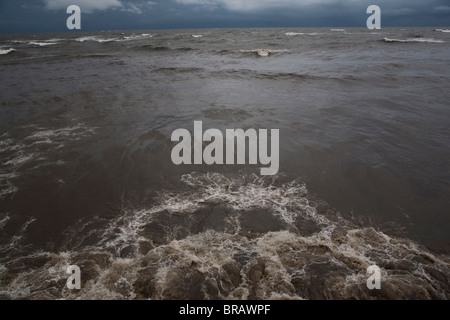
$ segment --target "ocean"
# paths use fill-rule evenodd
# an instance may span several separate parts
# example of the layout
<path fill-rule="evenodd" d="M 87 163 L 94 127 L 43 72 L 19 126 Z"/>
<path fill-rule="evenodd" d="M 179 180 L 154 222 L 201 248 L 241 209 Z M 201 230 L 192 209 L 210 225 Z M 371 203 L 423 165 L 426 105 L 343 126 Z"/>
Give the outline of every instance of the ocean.
<path fill-rule="evenodd" d="M 450 37 L 447 29 L 423 28 L 344 29 L 283 28 L 122 31 L 0 35 L 0 299 L 448 299 L 450 295 Z M 171 160 L 172 132 L 181 127 L 193 132 L 194 121 L 202 121 L 204 129 L 279 129 L 279 169 L 276 175 L 261 176 L 258 164 L 175 165 Z M 81 290 L 71 290 L 66 287 L 68 265 L 81 267 Z M 381 271 L 381 290 L 367 289 L 367 267 L 377 265 Z"/>

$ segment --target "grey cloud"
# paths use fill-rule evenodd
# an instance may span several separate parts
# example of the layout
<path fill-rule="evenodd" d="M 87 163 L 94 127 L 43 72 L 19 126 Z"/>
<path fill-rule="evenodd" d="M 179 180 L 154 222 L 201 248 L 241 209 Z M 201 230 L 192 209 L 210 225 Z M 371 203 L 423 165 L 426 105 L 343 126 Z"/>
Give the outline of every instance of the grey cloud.
<path fill-rule="evenodd" d="M 97 0 L 93 1 L 89 0 L 42 0 L 45 4 L 45 8 L 52 10 L 56 10 L 65 9 L 71 5 L 77 5 L 81 8 L 84 13 L 91 13 L 95 11 L 104 10 L 114 8 L 119 8 L 123 6 L 120 0 Z"/>

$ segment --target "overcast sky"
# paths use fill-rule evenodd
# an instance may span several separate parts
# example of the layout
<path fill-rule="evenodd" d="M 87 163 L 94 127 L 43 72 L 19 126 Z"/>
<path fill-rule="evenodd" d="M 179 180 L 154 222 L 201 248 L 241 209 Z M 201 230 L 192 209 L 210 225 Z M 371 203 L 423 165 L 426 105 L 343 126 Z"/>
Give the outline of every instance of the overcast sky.
<path fill-rule="evenodd" d="M 105 30 L 179 28 L 252 27 L 365 27 L 367 18 L 366 10 L 369 5 L 376 4 L 382 8 L 382 27 L 405 26 L 429 26 L 444 27 L 450 25 L 450 0 L 285 0 L 138 0 L 134 1 L 126 0 L 0 0 L 0 33 L 47 32 L 67 31 L 66 21 L 69 16 L 66 12 L 67 7 L 72 4 L 79 5 L 82 13 L 82 31 Z"/>

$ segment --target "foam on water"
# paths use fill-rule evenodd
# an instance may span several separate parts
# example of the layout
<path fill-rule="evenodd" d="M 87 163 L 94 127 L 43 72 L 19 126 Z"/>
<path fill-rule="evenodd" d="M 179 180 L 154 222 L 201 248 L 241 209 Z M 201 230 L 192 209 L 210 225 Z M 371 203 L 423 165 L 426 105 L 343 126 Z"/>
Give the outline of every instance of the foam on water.
<path fill-rule="evenodd" d="M 145 33 L 143 34 L 136 35 L 126 36 L 120 39 L 123 40 L 127 41 L 134 40 L 139 40 L 148 38 L 152 38 L 153 36 L 154 35 L 150 34 Z"/>
<path fill-rule="evenodd" d="M 142 33 L 144 34 L 126 36 L 118 37 L 114 37 L 106 38 L 98 36 L 86 36 L 74 39 L 76 40 L 74 41 L 83 42 L 92 41 L 101 43 L 114 42 L 131 41 L 135 40 L 139 40 L 148 38 L 152 38 L 153 36 L 152 34 Z"/>
<path fill-rule="evenodd" d="M 253 175 L 229 177 L 216 173 L 191 173 L 180 177 L 187 187 L 182 191 L 161 191 L 151 207 L 133 209 L 132 205 L 124 205 L 121 215 L 111 220 L 80 221 L 78 225 L 67 230 L 63 244 L 57 252 L 40 252 L 19 256 L 3 263 L 0 279 L 3 284 L 0 295 L 7 298 L 122 299 L 148 298 L 157 299 L 343 299 L 355 298 L 364 299 L 378 298 L 401 299 L 449 299 L 450 291 L 447 275 L 450 271 L 450 257 L 435 255 L 409 240 L 389 236 L 372 228 L 361 228 L 340 217 L 338 213 L 318 202 L 311 202 L 304 184 L 297 181 L 282 182 Z M 82 271 L 82 291 L 73 292 L 65 288 L 66 269 L 69 264 L 79 265 Z M 374 263 L 382 269 L 382 290 L 369 291 L 366 287 L 366 268 Z M 9 221 L 7 217 L 0 220 L 0 229 Z M 270 213 L 270 223 L 261 228 Z M 22 242 L 16 240 L 15 247 Z"/>
<path fill-rule="evenodd" d="M 84 37 L 76 38 L 75 41 L 82 42 L 91 41 L 102 42 L 109 41 L 109 39 L 102 38 L 97 36 L 86 36 Z"/>
<path fill-rule="evenodd" d="M 88 128 L 83 124 L 79 124 L 74 126 L 57 129 L 41 129 L 35 132 L 31 135 L 25 138 L 25 140 L 31 140 L 40 143 L 51 143 L 52 141 L 51 139 L 61 138 L 66 141 L 69 139 L 72 140 L 78 140 L 87 137 L 95 132 L 95 128 Z"/>
<path fill-rule="evenodd" d="M 450 29 L 435 29 L 434 31 L 446 33 L 449 33 L 450 31 Z"/>
<path fill-rule="evenodd" d="M 10 219 L 9 215 L 4 215 L 4 217 L 0 218 L 0 230 L 3 229 L 6 224 L 9 220 Z"/>
<path fill-rule="evenodd" d="M 307 33 L 293 32 L 288 32 L 284 34 L 287 36 L 293 36 L 300 35 L 304 35 Z"/>
<path fill-rule="evenodd" d="M 385 43 L 386 42 L 390 42 L 409 43 L 417 43 L 415 42 L 422 43 L 445 43 L 445 41 L 431 38 L 414 38 L 402 39 L 398 39 L 384 38 Z"/>
<path fill-rule="evenodd" d="M 254 49 L 252 50 L 240 50 L 240 52 L 245 53 L 255 53 L 262 57 L 266 57 L 270 55 L 270 54 L 274 54 L 279 53 L 286 52 L 286 50 L 281 50 L 263 49 Z"/>
<path fill-rule="evenodd" d="M 49 46 L 59 44 L 55 42 L 30 42 L 29 45 L 39 46 L 43 47 L 41 46 Z"/>
<path fill-rule="evenodd" d="M 80 123 L 76 125 L 57 129 L 39 128 L 34 132 L 20 141 L 16 141 L 7 133 L 3 134 L 0 138 L 0 154 L 2 161 L 0 168 L 0 197 L 13 194 L 19 190 L 13 181 L 21 176 L 22 167 L 26 167 L 30 170 L 38 169 L 43 166 L 59 166 L 65 163 L 61 160 L 51 161 L 47 159 L 49 152 L 61 149 L 68 143 L 75 142 L 88 137 L 95 133 L 95 128 L 87 128 L 84 124 Z"/>
<path fill-rule="evenodd" d="M 15 167 L 21 166 L 22 165 L 32 160 L 37 158 L 40 155 L 36 153 L 27 154 L 22 152 L 18 152 L 14 158 L 7 161 L 5 163 L 6 166 L 11 165 Z"/>
<path fill-rule="evenodd" d="M 0 55 L 5 55 L 10 53 L 16 51 L 14 48 L 10 48 L 6 49 L 0 48 Z"/>
<path fill-rule="evenodd" d="M 314 36 L 319 35 L 323 35 L 326 33 L 314 32 L 305 33 L 299 32 L 288 32 L 284 34 L 287 36 L 294 36 L 303 35 Z"/>

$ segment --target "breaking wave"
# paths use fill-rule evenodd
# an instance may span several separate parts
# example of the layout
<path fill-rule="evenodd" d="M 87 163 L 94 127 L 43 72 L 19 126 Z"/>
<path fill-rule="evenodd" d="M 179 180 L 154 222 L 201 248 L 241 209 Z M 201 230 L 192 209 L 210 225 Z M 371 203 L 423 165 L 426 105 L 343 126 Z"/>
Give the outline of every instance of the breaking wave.
<path fill-rule="evenodd" d="M 5 55 L 10 53 L 16 51 L 14 48 L 10 48 L 6 49 L 0 48 L 0 55 Z"/>
<path fill-rule="evenodd" d="M 145 33 L 143 34 L 126 36 L 109 38 L 106 38 L 98 36 L 88 36 L 80 37 L 75 39 L 76 41 L 81 42 L 92 41 L 101 43 L 110 42 L 114 42 L 128 41 L 139 40 L 154 37 L 152 36 L 154 35 Z"/>
<path fill-rule="evenodd" d="M 445 41 L 431 38 L 410 38 L 402 40 L 400 39 L 396 39 L 384 38 L 385 43 L 386 42 L 390 42 L 409 43 L 417 43 L 415 42 L 424 43 L 445 43 Z"/>
<path fill-rule="evenodd" d="M 288 50 L 281 50 L 263 49 L 255 49 L 251 50 L 240 50 L 241 53 L 255 53 L 260 56 L 262 57 L 266 57 L 272 54 L 273 54 L 285 52 Z"/>
<path fill-rule="evenodd" d="M 162 191 L 152 199 L 153 205 L 140 207 L 124 202 L 121 214 L 113 219 L 99 218 L 87 221 L 83 220 L 65 232 L 65 237 L 57 251 L 18 255 L 8 261 L 0 260 L 0 296 L 4 298 L 64 299 L 281 299 L 448 299 L 450 295 L 448 276 L 450 272 L 450 261 L 448 257 L 435 255 L 410 240 L 392 237 L 372 228 L 359 227 L 346 220 L 320 200 L 311 200 L 305 185 L 299 181 L 279 181 L 254 175 L 227 176 L 217 173 L 193 173 L 181 176 L 182 190 Z M 66 269 L 71 264 L 79 265 L 82 273 L 82 289 L 76 292 L 65 289 Z M 382 269 L 382 289 L 371 291 L 366 288 L 366 268 L 374 263 Z M 8 216 L 0 218 L 0 228 L 5 228 L 10 221 Z"/>
<path fill-rule="evenodd" d="M 29 45 L 32 45 L 42 47 L 47 46 L 56 45 L 59 43 L 53 42 L 41 42 L 35 41 L 37 42 L 30 42 Z"/>
<path fill-rule="evenodd" d="M 293 36 L 300 35 L 304 35 L 307 33 L 293 32 L 288 32 L 284 34 L 287 36 Z"/>

